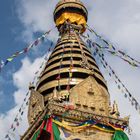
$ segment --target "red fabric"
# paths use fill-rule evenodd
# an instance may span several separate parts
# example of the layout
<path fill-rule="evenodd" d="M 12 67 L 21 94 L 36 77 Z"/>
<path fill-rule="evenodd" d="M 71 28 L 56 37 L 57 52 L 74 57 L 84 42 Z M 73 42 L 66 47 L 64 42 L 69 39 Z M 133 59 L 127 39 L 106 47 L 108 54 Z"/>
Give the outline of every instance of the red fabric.
<path fill-rule="evenodd" d="M 51 134 L 51 139 L 49 140 L 54 140 L 53 130 L 52 125 L 52 118 L 49 118 L 47 123 L 46 130 L 48 132 Z"/>
<path fill-rule="evenodd" d="M 47 121 L 43 121 L 40 128 L 40 133 L 37 139 L 38 140 L 45 126 L 46 122 Z"/>
<path fill-rule="evenodd" d="M 43 121 L 41 126 L 40 129 L 40 130 L 44 129 L 46 122 L 47 121 Z"/>

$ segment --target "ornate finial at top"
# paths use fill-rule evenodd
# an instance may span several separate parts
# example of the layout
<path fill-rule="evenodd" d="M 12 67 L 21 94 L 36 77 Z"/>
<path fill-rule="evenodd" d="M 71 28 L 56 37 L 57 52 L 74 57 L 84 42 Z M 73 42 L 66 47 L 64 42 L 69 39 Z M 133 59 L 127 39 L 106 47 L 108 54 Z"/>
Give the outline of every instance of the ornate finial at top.
<path fill-rule="evenodd" d="M 66 22 L 70 22 L 69 23 L 74 25 L 74 29 L 75 28 L 79 30 L 81 31 L 79 32 L 84 32 L 85 30 L 85 28 L 87 20 L 88 13 L 86 8 L 83 3 L 79 0 L 61 0 L 56 6 L 54 12 L 54 20 L 59 31 L 60 27 L 62 27 Z"/>

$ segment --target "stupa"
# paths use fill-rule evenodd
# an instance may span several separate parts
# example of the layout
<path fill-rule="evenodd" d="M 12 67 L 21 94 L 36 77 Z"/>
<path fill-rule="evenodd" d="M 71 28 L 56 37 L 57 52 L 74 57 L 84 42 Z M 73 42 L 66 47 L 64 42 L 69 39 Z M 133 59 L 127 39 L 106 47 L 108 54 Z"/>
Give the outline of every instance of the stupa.
<path fill-rule="evenodd" d="M 61 0 L 56 6 L 54 12 L 54 20 L 56 24 L 60 36 L 54 49 L 49 59 L 43 72 L 41 73 L 39 83 L 37 87 L 31 84 L 29 88 L 31 92 L 30 99 L 28 114 L 29 128 L 21 138 L 21 140 L 113 140 L 120 140 L 114 138 L 127 138 L 122 140 L 126 140 L 128 138 L 123 131 L 128 124 L 128 118 L 120 118 L 120 115 L 116 101 L 111 108 L 110 101 L 110 95 L 108 91 L 107 84 L 94 59 L 85 42 L 80 37 L 86 30 L 86 25 L 88 18 L 88 12 L 86 8 L 82 2 L 78 0 Z"/>

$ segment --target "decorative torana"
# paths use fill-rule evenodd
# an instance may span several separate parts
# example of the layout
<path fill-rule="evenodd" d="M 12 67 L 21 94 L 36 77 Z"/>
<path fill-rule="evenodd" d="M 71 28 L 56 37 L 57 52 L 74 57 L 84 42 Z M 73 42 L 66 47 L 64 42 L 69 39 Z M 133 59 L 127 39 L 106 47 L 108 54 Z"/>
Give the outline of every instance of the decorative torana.
<path fill-rule="evenodd" d="M 116 101 L 111 108 L 110 101 L 110 94 L 109 94 L 106 82 L 97 65 L 96 62 L 91 53 L 88 49 L 85 42 L 81 39 L 80 35 L 84 33 L 86 29 L 86 25 L 88 17 L 88 12 L 86 8 L 83 3 L 78 0 L 61 0 L 56 6 L 54 13 L 54 20 L 58 29 L 60 37 L 49 59 L 43 72 L 41 73 L 39 82 L 36 88 L 31 84 L 29 88 L 31 92 L 28 115 L 29 124 L 29 128 L 21 138 L 21 140 L 128 140 L 128 138 L 123 131 L 128 125 L 129 117 L 124 118 L 120 118 L 120 115 Z"/>

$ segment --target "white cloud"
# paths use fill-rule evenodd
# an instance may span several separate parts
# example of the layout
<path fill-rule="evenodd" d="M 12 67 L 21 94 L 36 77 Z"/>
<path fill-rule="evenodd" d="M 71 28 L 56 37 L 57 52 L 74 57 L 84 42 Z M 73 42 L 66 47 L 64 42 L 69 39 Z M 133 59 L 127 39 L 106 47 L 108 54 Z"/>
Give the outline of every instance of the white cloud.
<path fill-rule="evenodd" d="M 118 45 L 120 49 L 123 49 L 129 52 L 132 56 L 137 57 L 140 59 L 139 53 L 140 49 L 138 46 L 139 46 L 139 41 L 140 31 L 139 33 L 140 27 L 140 12 L 139 5 L 140 7 L 140 2 L 136 0 L 120 0 L 116 1 L 108 0 L 107 1 L 101 0 L 93 2 L 91 1 L 93 0 L 89 0 L 89 3 L 93 3 L 93 5 L 88 5 L 88 3 L 87 2 L 87 7 L 90 7 L 89 17 L 89 24 L 97 30 L 97 32 L 98 32 L 106 38 L 115 43 L 114 44 L 114 45 Z"/>
<path fill-rule="evenodd" d="M 57 1 L 58 0 L 48 0 L 50 1 L 43 0 L 37 1 L 39 0 L 29 0 L 31 1 L 24 0 L 19 1 L 21 2 L 17 1 L 18 8 L 17 9 L 18 15 L 22 24 L 24 25 L 25 29 L 23 32 L 23 39 L 26 41 L 31 41 L 28 39 L 31 39 L 33 35 L 33 33 L 38 32 L 38 31 L 45 32 L 53 28 L 55 28 L 55 25 L 53 21 L 53 10 Z M 53 33 L 50 34 L 49 37 L 50 38 L 54 40 L 55 38 L 56 40 L 56 32 L 52 31 Z"/>
<path fill-rule="evenodd" d="M 140 27 L 140 0 L 119 0 L 115 1 L 109 0 L 99 0 L 95 1 L 91 0 L 82 0 L 88 8 L 89 12 L 89 18 L 88 23 L 90 26 L 95 28 L 97 32 L 98 32 L 107 39 L 114 43 L 118 48 L 124 50 L 133 56 L 140 60 L 140 54 L 139 56 L 140 49 L 139 45 Z M 18 14 L 21 21 L 25 28 L 23 33 L 23 37 L 25 41 L 30 41 L 33 37 L 33 33 L 39 31 L 46 31 L 55 26 L 53 20 L 53 10 L 55 6 L 58 1 L 56 0 L 23 0 L 17 1 L 18 7 Z M 116 72 L 128 88 L 137 99 L 140 103 L 139 90 L 139 84 L 140 74 L 139 69 L 135 69 L 116 58 L 108 57 L 108 60 L 112 66 L 116 71 Z M 123 96 L 115 87 L 112 83 L 112 79 L 109 83 L 111 98 L 112 100 L 116 99 L 119 104 L 119 107 L 122 115 L 127 115 L 131 114 L 131 119 L 130 124 L 133 130 L 132 136 L 130 136 L 130 140 L 139 140 L 140 138 L 139 134 L 140 126 L 139 124 L 140 116 L 135 110 Z M 19 71 L 14 74 L 14 83 L 18 89 L 14 94 L 15 101 L 17 105 L 21 103 L 20 97 L 23 101 L 23 96 L 27 88 L 29 82 L 32 78 L 34 69 L 38 67 L 37 63 L 40 63 L 36 60 L 33 64 L 27 59 L 23 59 L 23 64 Z M 0 130 L 4 131 L 7 129 L 6 124 L 12 121 L 9 116 L 11 112 L 14 113 L 14 109 L 10 111 L 5 115 L 2 115 L 0 120 L 2 125 L 0 126 Z M 50 37 L 54 39 L 56 36 L 54 32 Z"/>
<path fill-rule="evenodd" d="M 16 116 L 18 111 L 22 104 L 26 94 L 28 90 L 29 82 L 33 82 L 32 81 L 35 75 L 34 74 L 39 68 L 43 60 L 43 56 L 42 58 L 38 58 L 32 62 L 31 62 L 29 58 L 28 59 L 27 57 L 22 60 L 22 65 L 20 69 L 16 72 L 13 75 L 13 81 L 16 88 L 17 86 L 17 90 L 16 90 L 13 95 L 14 97 L 14 101 L 16 105 L 15 107 L 4 114 L 0 114 L 0 133 L 0 139 L 2 139 L 11 126 L 13 122 L 13 120 Z M 19 139 L 19 135 L 22 135 L 28 127 L 27 116 L 27 108 L 24 103 L 23 109 L 24 108 L 25 108 L 24 113 L 22 120 L 23 121 L 19 123 L 22 124 L 18 127 L 17 128 L 15 132 L 15 139 Z M 0 93 L 2 93 L 1 91 Z M 12 132 L 11 130 L 10 132 Z"/>

